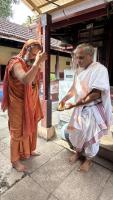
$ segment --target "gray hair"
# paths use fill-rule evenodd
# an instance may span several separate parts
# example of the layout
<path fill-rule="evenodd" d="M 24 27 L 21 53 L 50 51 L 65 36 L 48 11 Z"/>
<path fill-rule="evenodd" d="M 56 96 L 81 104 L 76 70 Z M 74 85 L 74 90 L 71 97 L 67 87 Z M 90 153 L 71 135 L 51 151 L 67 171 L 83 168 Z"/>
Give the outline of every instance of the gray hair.
<path fill-rule="evenodd" d="M 88 53 L 92 58 L 94 55 L 94 51 L 95 51 L 93 46 L 87 43 L 83 43 L 79 45 L 78 45 L 74 51 L 72 52 L 75 54 L 77 53 L 75 52 L 79 49 L 83 49 L 87 55 Z"/>

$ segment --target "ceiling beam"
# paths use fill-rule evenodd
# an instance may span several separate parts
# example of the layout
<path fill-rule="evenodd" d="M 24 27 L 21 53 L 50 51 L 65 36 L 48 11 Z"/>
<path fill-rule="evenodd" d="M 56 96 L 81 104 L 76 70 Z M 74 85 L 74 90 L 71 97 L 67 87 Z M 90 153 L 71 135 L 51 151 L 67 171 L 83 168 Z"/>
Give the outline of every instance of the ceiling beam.
<path fill-rule="evenodd" d="M 39 9 L 52 3 L 54 4 L 57 0 L 53 0 L 51 1 L 52 0 L 46 2 L 46 3 L 39 6 L 38 7 Z"/>
<path fill-rule="evenodd" d="M 108 4 L 101 4 L 101 5 L 86 9 L 82 11 L 75 13 L 74 13 L 69 16 L 69 14 L 66 19 L 63 20 L 59 18 L 59 21 L 53 23 L 52 26 L 52 30 L 61 28 L 64 27 L 68 27 L 66 26 L 72 25 L 83 22 L 84 21 L 86 21 L 100 17 L 108 15 L 107 14 L 107 10 Z"/>
<path fill-rule="evenodd" d="M 34 0 L 23 0 L 23 2 L 25 2 L 29 7 L 33 7 L 31 8 L 36 11 L 40 14 L 45 13 L 46 12 L 50 14 L 55 11 L 58 11 L 59 9 L 63 9 L 67 7 L 68 6 L 74 5 L 78 3 L 80 3 L 84 1 L 87 1 L 85 0 L 75 0 L 77 1 L 73 0 L 69 0 L 71 1 L 63 4 L 64 5 L 59 5 L 58 2 L 58 0 L 49 0 L 44 4 L 37 6 L 37 4 L 32 1 Z M 48 10 L 46 10 L 46 6 L 51 5 L 49 4 L 54 4 L 58 7 Z M 44 12 L 41 11 L 41 9 L 44 9 Z M 44 8 L 45 6 L 45 10 Z"/>
<path fill-rule="evenodd" d="M 52 9 L 47 12 L 50 14 L 52 14 L 55 10 L 55 12 L 61 9 L 65 9 L 66 7 L 74 5 L 80 3 L 84 1 L 87 1 L 85 0 L 76 0 L 76 3 L 75 0 L 72 0 L 72 1 L 64 4 L 59 7 L 55 8 Z"/>

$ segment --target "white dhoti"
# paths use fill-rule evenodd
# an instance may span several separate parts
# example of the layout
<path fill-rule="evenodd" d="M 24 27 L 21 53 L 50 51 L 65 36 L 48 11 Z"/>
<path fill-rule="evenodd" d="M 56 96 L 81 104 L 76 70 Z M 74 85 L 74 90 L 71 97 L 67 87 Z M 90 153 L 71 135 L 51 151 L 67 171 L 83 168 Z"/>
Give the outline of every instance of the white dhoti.
<path fill-rule="evenodd" d="M 110 98 L 109 85 L 109 81 L 107 71 L 107 69 L 99 63 L 93 63 L 92 65 L 78 75 L 78 76 L 75 83 L 75 89 L 78 96 L 78 98 L 82 98 L 93 89 L 98 89 L 100 90 L 102 95 L 100 99 L 97 101 L 92 102 L 89 104 L 84 106 L 80 106 L 74 109 L 73 113 L 66 131 L 67 132 L 69 133 L 69 137 L 70 141 L 79 153 L 80 152 L 84 150 L 85 154 L 86 157 L 89 158 L 93 157 L 98 153 L 99 149 L 99 140 L 103 135 L 108 134 L 109 128 L 112 118 L 112 112 Z"/>

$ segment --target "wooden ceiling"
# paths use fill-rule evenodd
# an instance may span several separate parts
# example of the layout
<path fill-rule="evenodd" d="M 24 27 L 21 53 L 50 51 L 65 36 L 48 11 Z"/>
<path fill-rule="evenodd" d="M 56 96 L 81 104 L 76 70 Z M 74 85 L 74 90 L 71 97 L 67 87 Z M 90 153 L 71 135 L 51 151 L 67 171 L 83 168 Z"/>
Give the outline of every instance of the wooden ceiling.
<path fill-rule="evenodd" d="M 87 1 L 85 0 L 22 0 L 31 10 L 35 11 L 39 14 L 48 13 L 50 14 L 51 12 L 56 11 L 62 8 L 66 8 L 66 7 L 74 5 L 80 3 L 84 1 Z"/>
<path fill-rule="evenodd" d="M 67 43 L 71 44 L 75 44 L 78 42 L 78 38 L 80 42 L 87 41 L 87 39 L 90 37 L 92 41 L 91 33 L 93 29 L 94 33 L 93 43 L 94 42 L 98 42 L 96 41 L 100 39 L 99 38 L 95 36 L 95 34 L 100 35 L 99 37 L 103 38 L 103 30 L 101 30 L 101 25 L 103 28 L 104 24 L 104 23 L 109 22 L 110 16 L 111 15 L 113 15 L 113 0 L 23 0 L 23 2 L 27 5 L 33 10 L 38 12 L 38 14 L 49 13 L 52 17 L 51 33 L 51 37 L 55 38 Z M 93 24 L 93 28 L 87 28 Z M 86 30 L 86 32 L 83 31 Z"/>

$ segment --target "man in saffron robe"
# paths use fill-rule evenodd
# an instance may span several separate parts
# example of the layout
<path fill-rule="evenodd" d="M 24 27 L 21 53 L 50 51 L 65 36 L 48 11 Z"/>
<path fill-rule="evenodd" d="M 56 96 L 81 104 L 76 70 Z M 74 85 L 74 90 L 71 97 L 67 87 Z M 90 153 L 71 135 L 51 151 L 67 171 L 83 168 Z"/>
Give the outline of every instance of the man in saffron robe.
<path fill-rule="evenodd" d="M 13 167 L 18 171 L 26 171 L 26 166 L 21 163 L 21 159 L 25 159 L 30 157 L 32 155 L 36 155 L 35 148 L 36 150 L 37 132 L 37 124 L 39 120 L 43 117 L 41 106 L 39 98 L 39 92 L 38 88 L 39 84 L 39 75 L 42 62 L 46 60 L 47 56 L 45 52 L 42 52 L 41 46 L 37 40 L 29 39 L 24 45 L 22 49 L 18 55 L 10 59 L 6 68 L 4 80 L 3 91 L 2 111 L 8 110 L 9 122 L 9 127 L 11 139 L 10 141 L 11 161 Z"/>
<path fill-rule="evenodd" d="M 80 167 L 79 171 L 88 171 L 92 164 L 92 160 L 94 156 L 98 153 L 99 149 L 99 140 L 103 135 L 108 134 L 110 126 L 112 122 L 112 109 L 110 95 L 110 88 L 109 81 L 108 72 L 105 66 L 104 66 L 98 62 L 94 62 L 93 59 L 94 53 L 94 49 L 92 45 L 86 44 L 82 44 L 77 46 L 77 47 L 74 51 L 73 60 L 77 67 L 74 81 L 72 86 L 65 97 L 61 101 L 59 105 L 59 110 L 63 110 L 64 108 L 69 109 L 74 107 L 74 110 L 67 128 L 65 132 L 69 134 L 69 138 L 68 139 L 71 143 L 76 153 L 70 157 L 70 162 L 73 163 L 79 158 L 81 153 L 84 152 L 86 159 Z M 67 106 L 65 102 L 72 97 L 75 96 L 76 100 L 75 104 L 67 103 Z"/>

